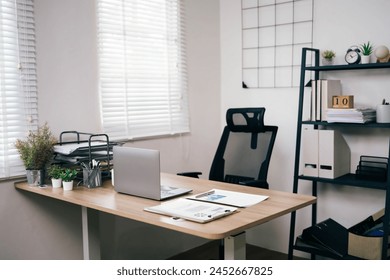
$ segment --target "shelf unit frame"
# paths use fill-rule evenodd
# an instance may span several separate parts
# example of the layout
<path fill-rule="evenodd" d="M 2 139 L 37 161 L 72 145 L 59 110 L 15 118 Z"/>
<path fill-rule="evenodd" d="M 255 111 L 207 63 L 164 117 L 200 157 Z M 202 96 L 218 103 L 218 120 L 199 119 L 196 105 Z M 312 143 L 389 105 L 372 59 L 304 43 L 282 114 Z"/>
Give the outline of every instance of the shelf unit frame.
<path fill-rule="evenodd" d="M 306 77 L 306 72 L 314 73 L 314 79 L 317 80 L 320 78 L 320 72 L 327 71 L 369 70 L 370 69 L 390 69 L 390 63 L 377 63 L 346 65 L 334 65 L 320 66 L 320 53 L 319 49 L 309 48 L 303 48 L 302 52 L 300 80 L 297 128 L 295 158 L 294 167 L 293 192 L 298 194 L 298 186 L 300 180 L 312 181 L 312 195 L 317 197 L 317 191 L 318 183 L 328 183 L 338 185 L 344 185 L 354 187 L 360 187 L 384 190 L 386 192 L 385 203 L 384 225 L 389 225 L 390 219 L 390 167 L 387 171 L 387 180 L 384 182 L 361 180 L 355 178 L 355 174 L 348 174 L 335 179 L 330 179 L 318 177 L 303 176 L 299 175 L 302 129 L 302 125 L 308 124 L 314 126 L 314 129 L 318 129 L 321 127 L 359 127 L 363 129 L 368 128 L 390 128 L 390 124 L 380 123 L 354 124 L 348 123 L 332 123 L 317 121 L 303 121 L 304 93 Z M 296 212 L 292 212 L 291 215 L 289 240 L 288 259 L 292 259 L 294 250 L 304 251 L 311 254 L 312 259 L 316 255 L 321 255 L 327 257 L 334 257 L 311 250 L 306 250 L 303 248 L 295 245 L 295 234 Z M 389 236 L 389 227 L 385 226 L 381 253 L 382 259 L 387 259 L 390 257 L 387 255 Z M 314 225 L 317 223 L 317 204 L 312 204 L 312 215 L 311 224 Z M 306 63 L 308 51 L 314 56 L 313 61 L 314 65 L 308 67 Z M 389 141 L 388 162 L 388 166 L 390 166 L 390 143 Z M 350 255 L 345 258 L 355 258 Z"/>

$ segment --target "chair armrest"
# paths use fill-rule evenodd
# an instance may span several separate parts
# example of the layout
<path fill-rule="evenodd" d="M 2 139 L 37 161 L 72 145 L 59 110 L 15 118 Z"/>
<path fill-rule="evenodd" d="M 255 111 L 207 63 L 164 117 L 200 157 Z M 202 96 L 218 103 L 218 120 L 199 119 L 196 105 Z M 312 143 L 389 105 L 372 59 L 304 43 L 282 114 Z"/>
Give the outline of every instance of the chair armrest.
<path fill-rule="evenodd" d="M 199 175 L 202 175 L 202 172 L 180 172 L 182 173 L 177 173 L 177 175 L 182 176 L 190 177 L 195 178 L 199 178 Z"/>
<path fill-rule="evenodd" d="M 246 181 L 240 181 L 239 184 L 242 185 L 248 186 L 261 188 L 268 189 L 269 187 L 268 183 L 266 181 L 260 180 L 248 180 Z"/>

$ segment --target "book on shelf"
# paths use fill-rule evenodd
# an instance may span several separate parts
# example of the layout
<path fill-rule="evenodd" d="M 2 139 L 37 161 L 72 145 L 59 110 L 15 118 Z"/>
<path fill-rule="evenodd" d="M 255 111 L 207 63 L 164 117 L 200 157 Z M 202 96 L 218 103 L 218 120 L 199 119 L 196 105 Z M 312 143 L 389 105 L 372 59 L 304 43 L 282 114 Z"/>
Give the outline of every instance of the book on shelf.
<path fill-rule="evenodd" d="M 374 122 L 376 119 L 376 110 L 372 108 L 363 108 L 341 109 L 336 109 L 330 108 L 332 109 L 327 109 L 327 121 L 330 123 L 340 122 L 343 123 L 363 123 Z"/>
<path fill-rule="evenodd" d="M 327 117 L 326 110 L 332 107 L 332 97 L 335 95 L 341 95 L 341 84 L 340 80 L 334 80 L 323 79 L 319 80 L 312 80 L 311 105 L 311 121 L 326 121 Z"/>

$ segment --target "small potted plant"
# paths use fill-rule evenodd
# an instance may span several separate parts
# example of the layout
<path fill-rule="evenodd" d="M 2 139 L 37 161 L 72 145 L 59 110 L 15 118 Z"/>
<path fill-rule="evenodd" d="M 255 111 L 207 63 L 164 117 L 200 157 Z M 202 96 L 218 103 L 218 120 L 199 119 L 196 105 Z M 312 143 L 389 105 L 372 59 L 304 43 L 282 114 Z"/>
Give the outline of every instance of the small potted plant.
<path fill-rule="evenodd" d="M 361 58 L 362 63 L 370 63 L 370 56 L 373 52 L 373 45 L 372 45 L 369 40 L 368 42 L 361 45 L 359 49 L 361 50 L 362 56 L 362 60 Z"/>
<path fill-rule="evenodd" d="M 57 142 L 56 138 L 52 134 L 46 122 L 45 125 L 41 126 L 35 131 L 30 131 L 26 139 L 16 139 L 15 146 L 18 151 L 26 169 L 27 180 L 30 185 L 43 185 L 45 178 L 45 170 L 46 166 L 52 159 L 54 150 L 54 146 Z"/>
<path fill-rule="evenodd" d="M 323 57 L 322 61 L 323 65 L 331 65 L 333 64 L 333 60 L 336 54 L 335 53 L 333 50 L 325 50 L 321 53 L 322 59 Z"/>
<path fill-rule="evenodd" d="M 73 181 L 76 177 L 77 175 L 77 171 L 74 169 L 67 168 L 62 171 L 60 176 L 62 180 L 64 191 L 71 190 L 73 189 Z"/>
<path fill-rule="evenodd" d="M 48 174 L 51 179 L 53 188 L 60 188 L 62 184 L 62 182 L 61 173 L 63 172 L 63 168 L 61 166 L 54 164 L 50 166 L 48 170 Z"/>

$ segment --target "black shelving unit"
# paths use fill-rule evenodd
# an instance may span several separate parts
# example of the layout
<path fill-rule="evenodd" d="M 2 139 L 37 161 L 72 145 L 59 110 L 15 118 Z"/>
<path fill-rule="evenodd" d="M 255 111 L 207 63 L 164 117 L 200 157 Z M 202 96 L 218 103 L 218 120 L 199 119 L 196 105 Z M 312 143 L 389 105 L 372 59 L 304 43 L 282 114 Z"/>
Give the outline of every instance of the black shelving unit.
<path fill-rule="evenodd" d="M 323 183 L 375 189 L 384 190 L 386 194 L 385 201 L 385 206 L 384 225 L 388 225 L 390 221 L 390 167 L 387 171 L 387 178 L 385 182 L 357 179 L 355 174 L 347 174 L 335 179 L 330 179 L 317 177 L 303 176 L 299 174 L 302 125 L 313 125 L 314 129 L 318 129 L 330 127 L 337 127 L 341 129 L 345 127 L 354 127 L 363 129 L 386 128 L 390 128 L 390 124 L 380 123 L 368 123 L 364 124 L 346 123 L 330 123 L 319 121 L 303 121 L 304 93 L 306 77 L 307 74 L 314 74 L 314 80 L 320 79 L 320 73 L 326 71 L 340 71 L 380 69 L 390 69 L 390 63 L 378 63 L 347 65 L 336 65 L 320 66 L 320 53 L 319 49 L 309 48 L 302 48 L 301 70 L 298 113 L 296 143 L 293 186 L 293 192 L 298 194 L 298 189 L 299 181 L 304 180 L 312 182 L 312 195 L 317 197 L 317 188 L 319 183 Z M 295 241 L 295 234 L 296 212 L 292 212 L 291 217 L 289 243 L 288 258 L 292 259 L 294 249 L 312 254 L 311 255 L 313 259 L 315 255 L 319 255 L 330 258 L 338 258 L 338 257 L 302 242 L 299 237 Z M 389 227 L 385 226 L 384 231 L 382 251 L 382 259 L 389 259 L 387 253 L 388 249 Z M 317 224 L 317 205 L 313 203 L 311 225 Z M 307 67 L 306 60 L 309 53 L 313 58 L 313 65 Z M 389 141 L 388 162 L 388 166 L 390 166 L 390 143 Z M 355 259 L 351 256 L 346 256 L 345 259 Z"/>

